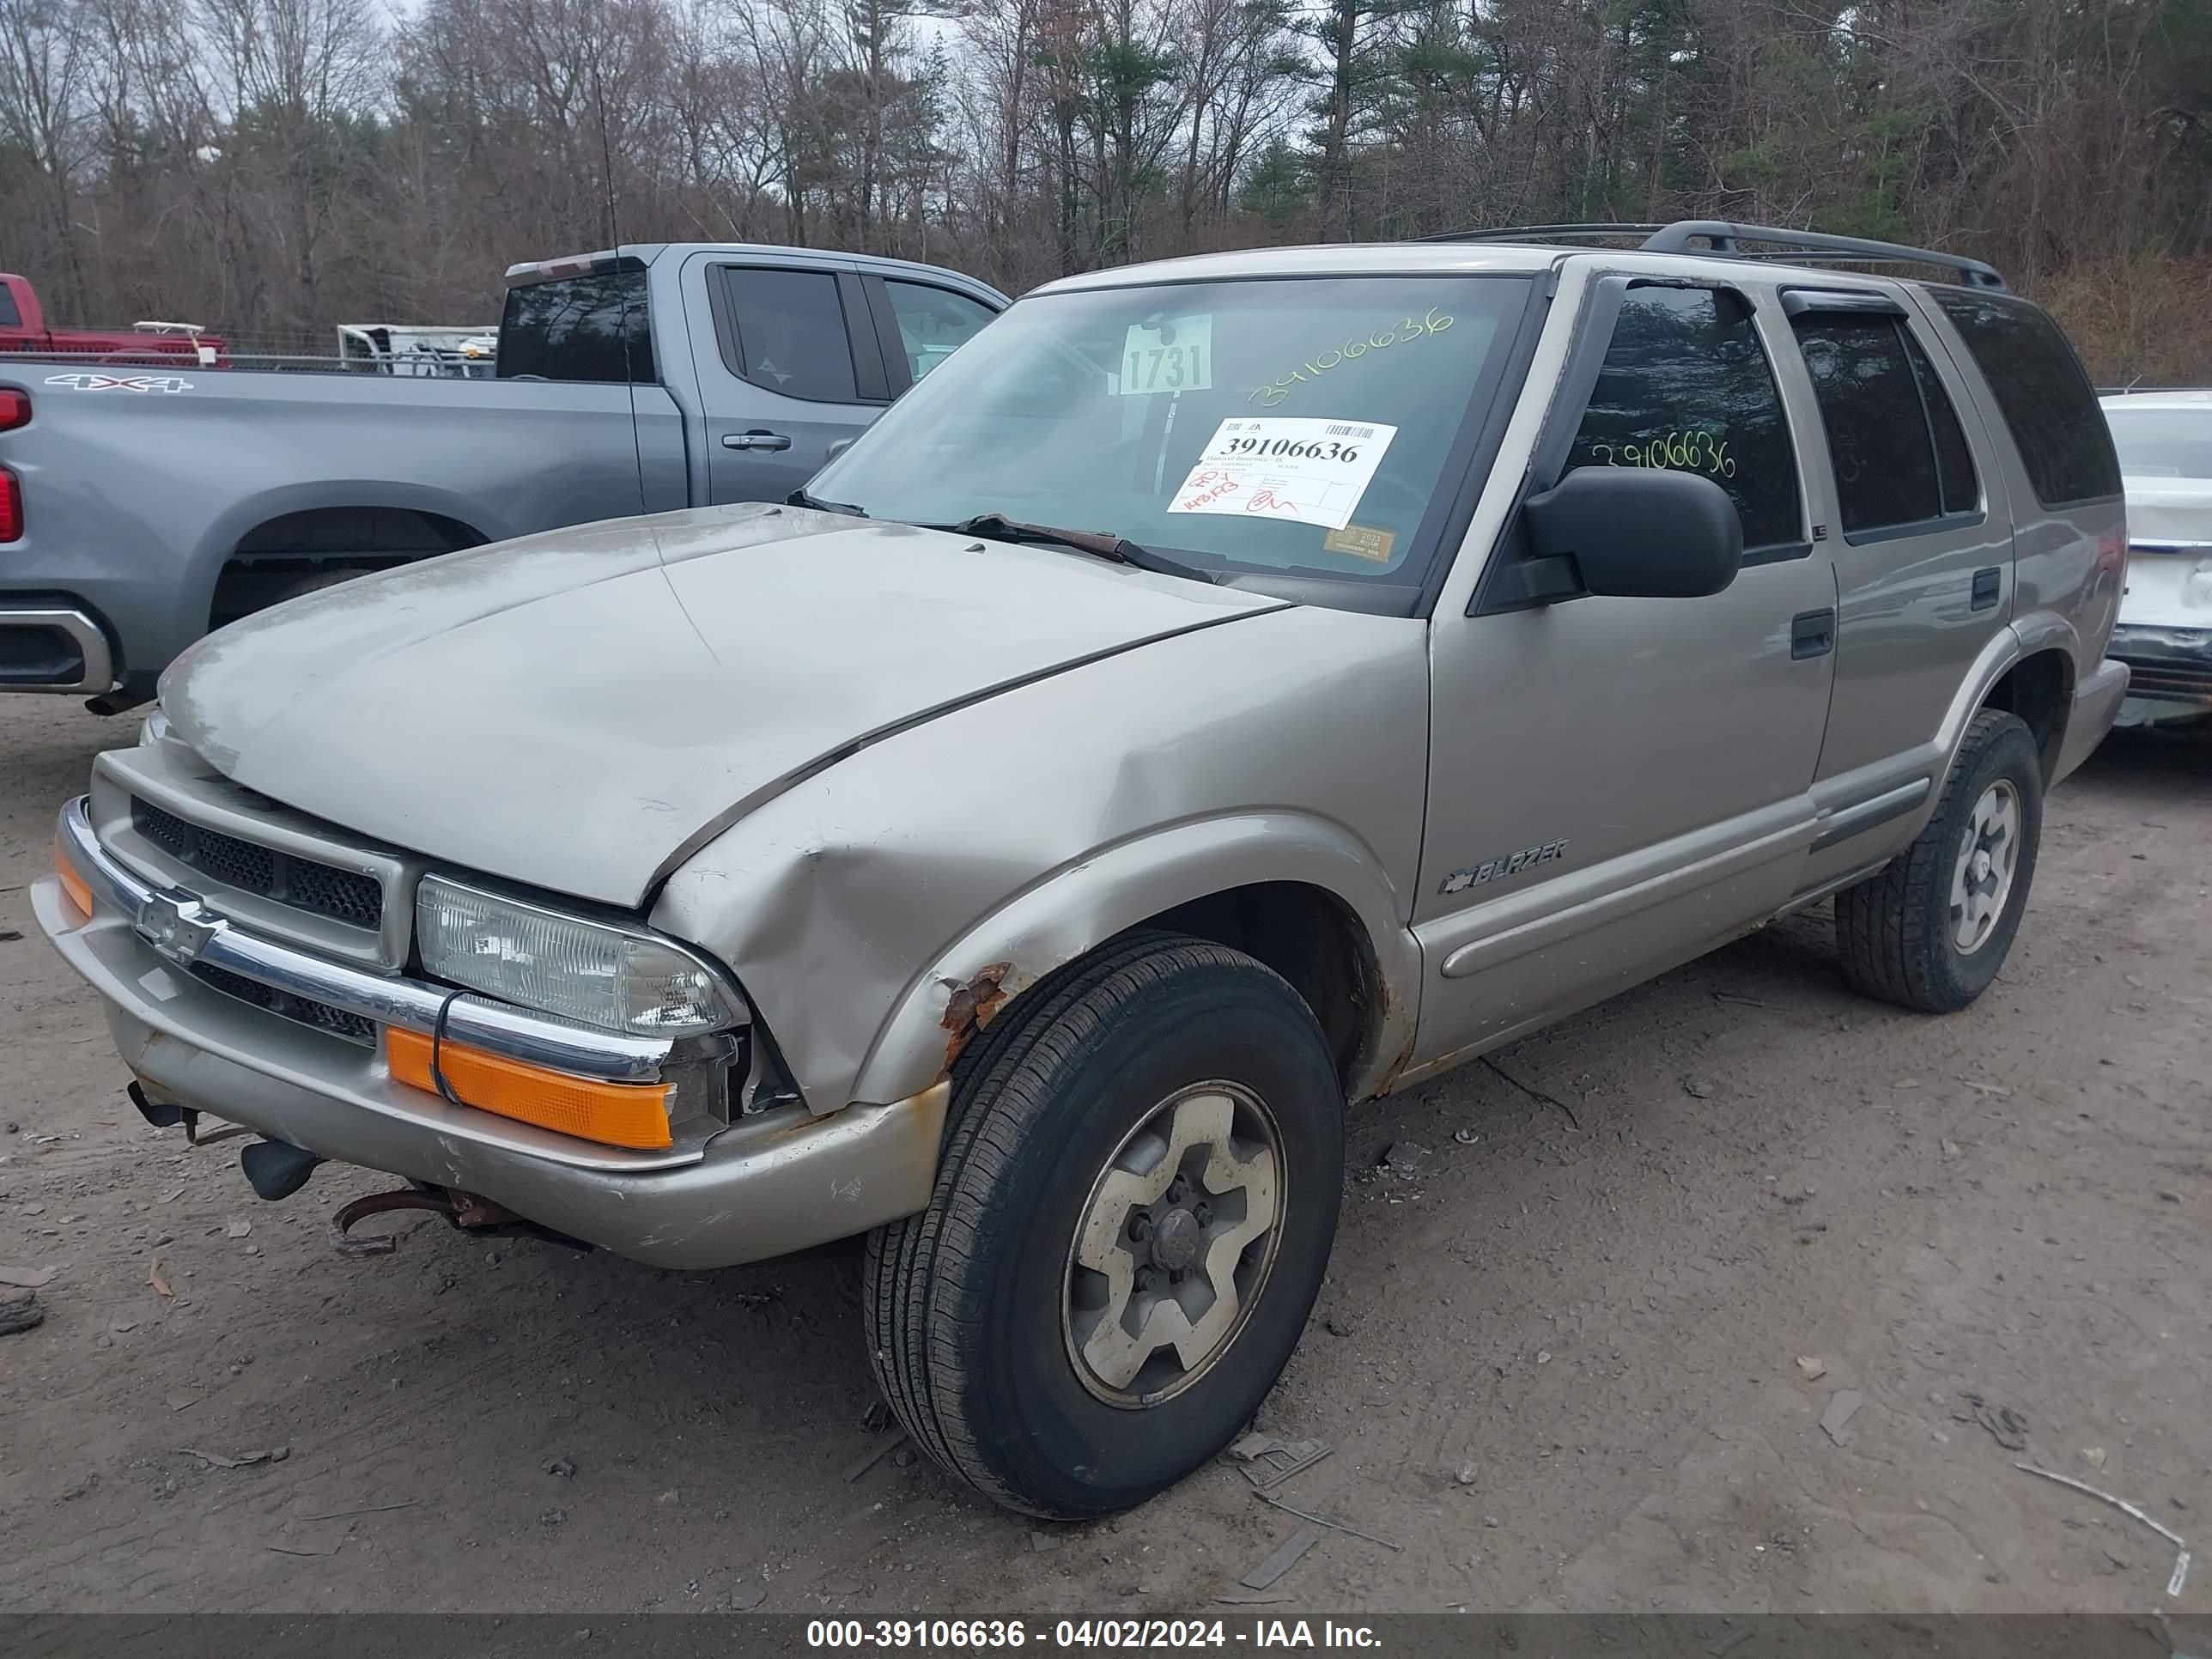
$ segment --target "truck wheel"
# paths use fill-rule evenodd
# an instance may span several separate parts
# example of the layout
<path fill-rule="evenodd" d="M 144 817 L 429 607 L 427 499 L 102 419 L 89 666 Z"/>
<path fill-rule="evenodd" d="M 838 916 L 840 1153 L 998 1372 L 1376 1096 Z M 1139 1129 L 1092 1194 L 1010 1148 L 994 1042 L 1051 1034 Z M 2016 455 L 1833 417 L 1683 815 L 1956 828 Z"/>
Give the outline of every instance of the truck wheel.
<path fill-rule="evenodd" d="M 936 1462 L 1001 1504 L 1038 1516 L 1074 1519 L 1123 1510 L 1169 1486 L 1218 1454 L 1249 1422 L 1297 1346 L 1321 1284 L 1339 1217 L 1343 1169 L 1343 1097 L 1328 1047 L 1311 1012 L 1288 983 L 1249 956 L 1210 943 L 1158 933 L 1116 945 L 1033 989 L 972 1043 L 955 1072 L 952 1121 L 929 1208 L 871 1235 L 866 1255 L 867 1330 L 877 1379 L 905 1427 Z"/>
<path fill-rule="evenodd" d="M 1967 1006 L 1993 981 L 2005 960 L 2027 902 L 2039 844 L 2043 790 L 2039 756 L 2028 727 L 2014 714 L 1987 709 L 1973 717 L 1934 814 L 1916 841 L 1881 872 L 1838 894 L 1834 906 L 1844 976 L 1859 992 L 1917 1012 L 1947 1013 Z"/>

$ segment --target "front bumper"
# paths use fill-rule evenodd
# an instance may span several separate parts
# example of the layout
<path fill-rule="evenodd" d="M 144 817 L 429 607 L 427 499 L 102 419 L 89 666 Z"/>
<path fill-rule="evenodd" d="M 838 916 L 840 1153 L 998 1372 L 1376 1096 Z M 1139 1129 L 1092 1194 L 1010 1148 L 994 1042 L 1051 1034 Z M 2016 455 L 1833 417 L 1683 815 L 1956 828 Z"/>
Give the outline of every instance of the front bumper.
<path fill-rule="evenodd" d="M 905 1101 L 815 1116 L 799 1105 L 745 1117 L 702 1142 L 659 1153 L 602 1146 L 458 1105 L 392 1079 L 380 1051 L 300 1024 L 211 989 L 161 957 L 137 932 L 134 894 L 152 890 L 93 844 L 80 803 L 71 803 L 61 825 L 70 862 L 94 889 L 94 914 L 83 916 L 52 876 L 33 884 L 31 902 L 41 927 L 67 962 L 98 991 L 121 1057 L 155 1096 L 339 1161 L 479 1194 L 544 1226 L 659 1267 L 699 1269 L 760 1260 L 849 1236 L 921 1210 L 931 1197 L 949 1088 L 942 1084 Z M 381 1023 L 416 1025 L 408 981 L 349 969 L 225 927 L 211 936 L 228 952 L 219 965 L 326 1000 L 363 992 L 351 981 L 366 980 L 388 1000 Z M 581 1043 L 602 1046 L 597 1074 L 634 1063 L 640 1040 L 586 1033 L 483 1003 L 511 1029 L 482 1028 L 464 1039 L 463 999 L 453 1006 L 448 1036 L 514 1050 L 514 1021 L 552 1028 L 569 1047 L 572 1070 L 583 1071 Z"/>

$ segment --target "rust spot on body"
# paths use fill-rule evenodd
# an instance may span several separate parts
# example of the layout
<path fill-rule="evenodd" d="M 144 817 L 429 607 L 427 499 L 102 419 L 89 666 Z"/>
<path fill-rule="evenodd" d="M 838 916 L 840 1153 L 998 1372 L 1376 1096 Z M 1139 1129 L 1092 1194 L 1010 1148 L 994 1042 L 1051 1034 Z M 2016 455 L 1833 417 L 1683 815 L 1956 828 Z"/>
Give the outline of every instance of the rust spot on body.
<path fill-rule="evenodd" d="M 1417 1022 L 1408 1027 L 1396 1053 L 1382 1071 L 1370 1097 L 1387 1096 L 1397 1087 L 1401 1078 L 1413 1063 L 1419 1036 Z M 1395 1005 L 1389 976 L 1376 970 L 1370 975 L 1362 974 L 1354 996 L 1371 988 L 1375 1009 L 1372 1030 L 1377 1040 L 1388 1028 Z"/>
<path fill-rule="evenodd" d="M 1004 984 L 1014 964 L 1003 961 L 986 965 L 963 983 L 954 983 L 940 1024 L 949 1033 L 945 1060 L 945 1071 L 949 1072 L 965 1047 L 977 1033 L 988 1027 L 1010 996 Z"/>

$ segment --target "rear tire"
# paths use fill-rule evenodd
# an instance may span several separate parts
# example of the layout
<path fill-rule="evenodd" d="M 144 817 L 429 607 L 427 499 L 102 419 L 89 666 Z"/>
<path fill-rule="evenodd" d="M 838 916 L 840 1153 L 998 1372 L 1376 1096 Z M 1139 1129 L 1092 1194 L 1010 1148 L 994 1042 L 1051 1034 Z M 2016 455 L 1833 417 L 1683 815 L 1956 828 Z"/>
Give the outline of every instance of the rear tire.
<path fill-rule="evenodd" d="M 866 1304 L 871 1355 L 879 1384 L 903 1425 L 933 1460 L 996 1502 L 1042 1517 L 1077 1518 L 1116 1512 L 1144 1501 L 1214 1457 L 1248 1424 L 1294 1350 L 1318 1292 L 1339 1217 L 1344 1158 L 1342 1095 L 1328 1046 L 1310 1008 L 1282 978 L 1241 952 L 1180 936 L 1151 933 L 1110 946 L 1029 992 L 971 1044 L 955 1072 L 952 1121 L 930 1207 L 869 1237 Z"/>
<path fill-rule="evenodd" d="M 1984 709 L 1971 722 L 1933 816 L 1915 842 L 1881 872 L 1836 896 L 1836 926 L 1844 976 L 1861 993 L 1917 1012 L 1942 1014 L 1964 1008 L 1986 990 L 2003 965 L 2027 901 L 2039 843 L 2043 798 L 2041 761 L 2028 726 L 2011 713 Z"/>

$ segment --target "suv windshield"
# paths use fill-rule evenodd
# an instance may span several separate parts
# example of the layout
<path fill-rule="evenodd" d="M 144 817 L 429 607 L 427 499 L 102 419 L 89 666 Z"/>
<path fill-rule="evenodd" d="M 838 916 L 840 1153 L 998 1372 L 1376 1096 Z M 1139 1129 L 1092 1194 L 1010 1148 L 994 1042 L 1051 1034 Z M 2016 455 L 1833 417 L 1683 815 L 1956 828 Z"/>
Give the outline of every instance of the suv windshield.
<path fill-rule="evenodd" d="M 1530 283 L 1526 276 L 1450 276 L 1249 280 L 1078 291 L 1025 299 L 988 325 L 903 398 L 807 487 L 812 496 L 878 518 L 948 527 L 982 514 L 1118 536 L 1226 579 L 1274 575 L 1418 588 L 1467 461 L 1462 436 L 1491 407 Z"/>
<path fill-rule="evenodd" d="M 2201 410 L 2126 409 L 2106 406 L 2106 416 L 2119 456 L 2122 472 L 2133 476 L 2212 479 L 2212 404 Z"/>

